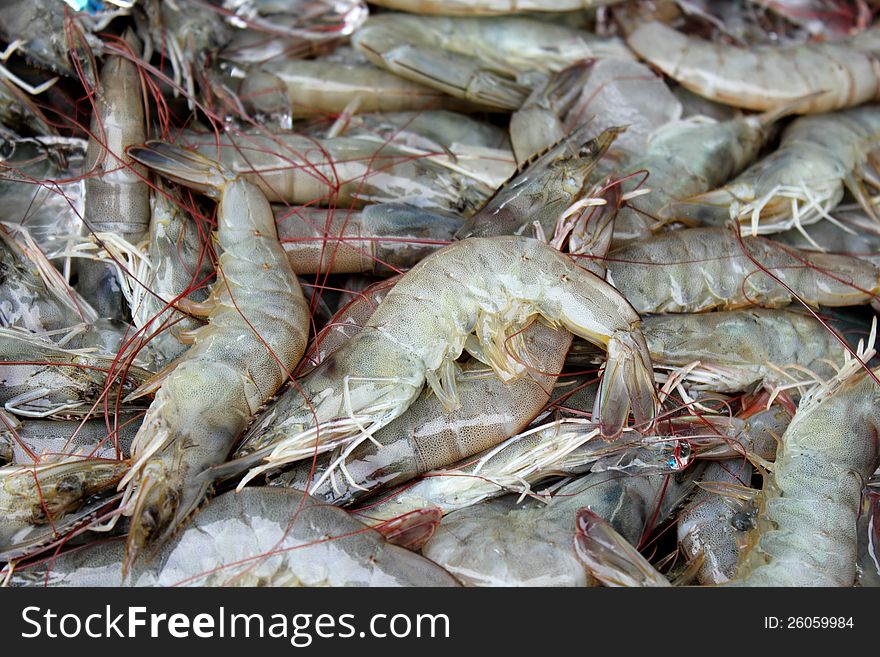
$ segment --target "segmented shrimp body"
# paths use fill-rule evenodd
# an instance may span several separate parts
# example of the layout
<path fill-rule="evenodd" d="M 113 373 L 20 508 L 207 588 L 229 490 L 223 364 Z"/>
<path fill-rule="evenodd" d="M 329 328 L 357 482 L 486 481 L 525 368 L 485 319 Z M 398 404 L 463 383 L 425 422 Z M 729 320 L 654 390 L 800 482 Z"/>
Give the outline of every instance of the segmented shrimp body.
<path fill-rule="evenodd" d="M 866 304 L 872 301 L 880 290 L 880 271 L 871 263 L 853 256 L 806 252 L 777 244 L 760 237 L 743 237 L 742 241 L 730 230 L 717 228 L 695 228 L 662 233 L 615 249 L 608 254 L 609 280 L 619 289 L 638 312 L 649 313 L 678 312 L 703 312 L 715 309 L 734 309 L 748 306 L 783 307 L 795 300 L 795 295 L 812 306 L 840 306 Z M 770 270 L 789 290 L 761 269 Z"/>
<path fill-rule="evenodd" d="M 198 154 L 160 142 L 151 142 L 147 146 L 129 149 L 132 157 L 169 177 L 218 197 L 218 244 L 222 253 L 217 266 L 218 280 L 213 289 L 213 304 L 206 326 L 193 332 L 194 343 L 164 378 L 132 447 L 134 465 L 124 481 L 130 501 L 126 511 L 133 516 L 128 544 L 129 562 L 150 542 L 166 538 L 203 500 L 211 481 L 198 475 L 210 466 L 224 462 L 234 442 L 258 409 L 276 392 L 304 353 L 308 330 L 308 308 L 297 279 L 279 242 L 270 205 L 258 188 Z"/>
<path fill-rule="evenodd" d="M 880 65 L 876 56 L 880 49 L 880 29 L 874 28 L 847 39 L 785 46 L 770 45 L 744 49 L 687 36 L 660 22 L 648 22 L 639 26 L 627 36 L 627 45 L 641 57 L 695 93 L 717 102 L 753 110 L 774 110 L 810 95 L 815 96 L 798 106 L 797 113 L 821 113 L 854 106 L 880 98 Z"/>
<path fill-rule="evenodd" d="M 570 258 L 542 242 L 528 238 L 504 236 L 461 240 L 431 255 L 405 274 L 381 303 L 362 330 L 273 403 L 250 430 L 238 451 L 240 456 L 266 454 L 268 462 L 251 471 L 251 475 L 345 444 L 357 436 L 378 429 L 400 415 L 417 397 L 426 381 L 449 409 L 459 405 L 453 364 L 464 349 L 486 364 L 505 382 L 522 377 L 528 370 L 520 329 L 537 316 L 608 349 L 609 359 L 599 397 L 598 418 L 607 436 L 617 435 L 625 424 L 631 407 L 637 424 L 650 425 L 655 406 L 650 360 L 639 327 L 639 317 L 616 290 L 596 276 L 578 267 Z"/>
<path fill-rule="evenodd" d="M 865 484 L 880 464 L 880 446 L 878 442 L 880 387 L 867 371 L 859 370 L 830 389 L 822 391 L 802 404 L 782 438 L 772 470 L 766 477 L 759 503 L 757 528 L 749 538 L 749 549 L 739 564 L 733 584 L 753 586 L 851 586 L 855 582 L 858 545 L 857 526 Z"/>

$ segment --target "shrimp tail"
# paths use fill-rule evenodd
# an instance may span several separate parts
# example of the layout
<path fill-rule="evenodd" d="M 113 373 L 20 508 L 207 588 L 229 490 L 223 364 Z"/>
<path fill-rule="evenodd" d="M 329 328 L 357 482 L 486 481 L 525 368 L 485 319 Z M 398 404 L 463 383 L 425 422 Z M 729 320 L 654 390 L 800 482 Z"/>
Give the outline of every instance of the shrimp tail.
<path fill-rule="evenodd" d="M 436 506 L 429 506 L 425 508 L 415 510 L 383 522 L 372 527 L 383 535 L 388 542 L 411 550 L 418 551 L 431 539 L 441 522 L 443 514 L 442 509 Z"/>
<path fill-rule="evenodd" d="M 668 580 L 651 565 L 642 555 L 605 520 L 586 507 L 577 512 L 577 534 L 575 538 L 575 551 L 578 558 L 595 578 L 605 586 L 616 587 L 670 587 Z"/>
<path fill-rule="evenodd" d="M 631 411 L 638 431 L 646 431 L 652 425 L 657 412 L 658 402 L 653 381 L 653 370 L 647 346 L 640 334 L 616 331 L 611 337 L 608 343 L 608 358 L 594 407 L 594 421 L 600 424 L 602 435 L 605 439 L 613 439 L 621 433 Z"/>
<path fill-rule="evenodd" d="M 132 146 L 127 149 L 129 157 L 170 179 L 185 186 L 215 198 L 219 198 L 219 192 L 233 175 L 217 162 L 194 151 L 161 141 L 151 140 L 140 146 Z"/>

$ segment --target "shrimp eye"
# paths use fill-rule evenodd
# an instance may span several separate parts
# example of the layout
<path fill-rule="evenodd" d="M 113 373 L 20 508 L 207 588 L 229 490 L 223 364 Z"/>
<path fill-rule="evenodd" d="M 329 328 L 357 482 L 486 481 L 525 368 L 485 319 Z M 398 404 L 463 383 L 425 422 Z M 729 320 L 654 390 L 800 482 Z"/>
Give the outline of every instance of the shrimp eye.
<path fill-rule="evenodd" d="M 84 491 L 81 480 L 74 476 L 67 476 L 60 480 L 56 486 L 56 490 L 59 494 L 66 495 L 82 495 Z"/>
<path fill-rule="evenodd" d="M 597 151 L 593 142 L 589 142 L 581 147 L 578 154 L 579 158 L 590 158 L 594 157 Z"/>
<path fill-rule="evenodd" d="M 740 512 L 733 515 L 730 521 L 732 526 L 739 531 L 746 531 L 751 530 L 754 526 L 754 522 L 750 513 Z"/>

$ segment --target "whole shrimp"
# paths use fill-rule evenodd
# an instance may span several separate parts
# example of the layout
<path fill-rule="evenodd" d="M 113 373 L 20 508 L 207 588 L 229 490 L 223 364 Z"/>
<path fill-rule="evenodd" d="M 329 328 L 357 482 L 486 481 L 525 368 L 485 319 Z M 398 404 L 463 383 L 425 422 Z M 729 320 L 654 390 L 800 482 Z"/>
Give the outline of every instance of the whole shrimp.
<path fill-rule="evenodd" d="M 779 108 L 800 99 L 813 95 L 812 99 L 798 105 L 795 111 L 804 114 L 816 114 L 854 106 L 880 98 L 876 55 L 880 48 L 880 29 L 875 27 L 848 39 L 785 46 L 767 45 L 744 49 L 712 42 L 685 35 L 662 23 L 655 21 L 641 24 L 626 37 L 627 44 L 638 55 L 692 91 L 711 100 L 747 109 L 765 111 Z"/>
<path fill-rule="evenodd" d="M 758 498 L 756 528 L 749 537 L 748 546 L 731 583 L 750 586 L 852 586 L 855 580 L 858 542 L 857 527 L 864 486 L 880 463 L 880 447 L 878 443 L 880 387 L 869 371 L 856 367 L 829 384 L 821 386 L 816 393 L 803 399 L 797 413 L 783 436 L 771 472 L 764 477 L 764 487 Z"/>
<path fill-rule="evenodd" d="M 551 329 L 536 322 L 524 330 L 523 336 L 530 359 L 530 375 L 508 383 L 501 381 L 482 363 L 474 358 L 463 364 L 455 375 L 461 405 L 453 411 L 447 410 L 437 396 L 428 389 L 397 419 L 372 434 L 373 440 L 361 442 L 352 449 L 330 454 L 330 463 L 319 463 L 313 474 L 311 461 L 304 461 L 292 471 L 282 475 L 286 485 L 304 489 L 311 482 L 310 493 L 337 504 L 349 504 L 379 490 L 405 482 L 427 471 L 449 465 L 492 447 L 523 430 L 546 404 L 555 378 L 562 367 L 572 336 L 563 328 Z M 337 467 L 344 477 L 333 471 Z"/>
<path fill-rule="evenodd" d="M 309 312 L 298 281 L 278 240 L 271 208 L 259 189 L 211 160 L 190 151 L 159 142 L 129 149 L 130 157 L 172 179 L 194 187 L 218 199 L 218 242 L 221 249 L 208 324 L 193 333 L 194 343 L 162 378 L 161 385 L 132 446 L 133 466 L 119 486 L 126 486 L 126 512 L 133 517 L 128 540 L 128 565 L 149 543 L 160 543 L 184 521 L 203 499 L 212 481 L 198 476 L 207 468 L 222 462 L 253 415 L 279 388 L 305 351 Z"/>
<path fill-rule="evenodd" d="M 484 509 L 482 505 L 460 510 L 449 514 L 423 549 L 423 554 L 470 586 L 504 585 L 509 586 L 583 586 L 588 583 L 586 573 L 574 553 L 575 517 L 578 510 L 586 506 L 607 520 L 631 543 L 638 543 L 656 515 L 655 523 L 664 520 L 690 491 L 701 468 L 692 467 L 667 477 L 657 474 L 627 476 L 615 471 L 589 473 L 570 482 L 558 490 L 546 506 L 516 509 L 500 513 L 491 507 Z"/>
<path fill-rule="evenodd" d="M 505 382 L 520 378 L 527 372 L 520 329 L 537 316 L 607 349 L 609 354 L 595 419 L 603 425 L 603 434 L 611 438 L 621 432 L 631 408 L 638 426 L 651 425 L 656 406 L 650 361 L 639 327 L 639 317 L 614 288 L 576 265 L 571 259 L 539 240 L 509 236 L 461 240 L 429 256 L 404 275 L 373 313 L 363 330 L 282 395 L 257 419 L 237 451 L 238 456 L 266 457 L 265 463 L 253 469 L 245 481 L 261 472 L 326 451 L 381 428 L 400 415 L 416 399 L 426 381 L 448 409 L 458 406 L 454 362 L 464 349 L 486 364 Z"/>
<path fill-rule="evenodd" d="M 687 312 L 691 313 L 719 309 L 732 309 L 756 305 L 767 307 L 784 307 L 795 300 L 794 294 L 812 306 L 840 306 L 866 304 L 874 300 L 880 289 L 880 270 L 868 262 L 852 256 L 804 252 L 757 237 L 739 237 L 728 229 L 710 228 L 695 228 L 668 232 L 627 244 L 610 252 L 607 261 L 609 279 L 639 313 Z M 790 288 L 786 289 L 760 268 L 766 268 Z"/>
<path fill-rule="evenodd" d="M 805 378 L 809 384 L 834 374 L 831 367 L 838 360 L 839 340 L 820 321 L 808 315 L 788 310 L 752 308 L 748 309 L 707 313 L 655 315 L 643 319 L 643 330 L 655 368 L 674 370 L 699 362 L 696 367 L 687 369 L 684 378 L 692 389 L 725 392 L 745 391 L 759 383 L 772 390 L 776 384 L 785 386 Z"/>
<path fill-rule="evenodd" d="M 125 559 L 124 546 L 118 541 L 101 541 L 55 556 L 50 561 L 17 567 L 11 582 L 13 586 L 418 586 L 426 587 L 457 586 L 456 580 L 437 565 L 415 553 L 387 542 L 377 531 L 369 528 L 342 509 L 321 503 L 299 491 L 261 487 L 223 494 L 211 500 L 178 535 L 162 548 L 157 558 L 145 564 L 139 563 L 123 578 L 120 566 Z"/>
<path fill-rule="evenodd" d="M 532 427 L 494 447 L 455 464 L 426 473 L 422 478 L 393 490 L 373 501 L 365 501 L 358 512 L 370 523 L 382 523 L 411 512 L 427 509 L 437 509 L 443 514 L 466 508 L 511 492 L 528 495 L 537 485 L 551 477 L 570 475 L 581 475 L 590 470 L 615 474 L 662 474 L 682 468 L 693 459 L 693 453 L 685 441 L 663 437 L 644 437 L 632 431 L 626 431 L 612 443 L 597 439 L 600 432 L 597 424 L 583 418 L 565 418 Z"/>
<path fill-rule="evenodd" d="M 510 176 L 509 162 L 496 162 L 498 154 L 488 161 L 484 158 L 472 163 L 459 161 L 446 154 L 434 154 L 367 139 L 340 137 L 318 140 L 298 134 L 248 134 L 232 137 L 227 133 L 215 139 L 215 135 L 186 132 L 183 138 L 203 155 L 217 159 L 225 166 L 259 186 L 271 201 L 304 205 L 363 206 L 370 203 L 387 202 L 408 203 L 420 207 L 459 211 L 469 216 Z"/>
<path fill-rule="evenodd" d="M 107 57 L 101 71 L 100 84 L 93 115 L 85 169 L 91 173 L 85 180 L 84 221 L 91 232 L 114 232 L 134 244 L 145 235 L 150 222 L 149 185 L 144 181 L 145 169 L 126 160 L 125 150 L 128 146 L 143 143 L 146 137 L 146 122 L 139 71 L 136 65 L 120 54 Z M 127 315 L 121 289 L 117 281 L 115 267 L 99 261 L 80 262 L 78 290 L 95 308 L 101 317 L 124 319 Z M 132 30 L 127 30 L 122 39 L 129 52 L 137 52 L 140 45 Z"/>
<path fill-rule="evenodd" d="M 743 233 L 753 235 L 779 232 L 793 227 L 799 229 L 827 217 L 843 198 L 845 188 L 849 190 L 869 215 L 877 222 L 880 218 L 868 185 L 875 189 L 880 187 L 880 174 L 877 170 L 872 152 L 880 143 L 880 106 L 870 105 L 817 116 L 802 117 L 793 122 L 784 132 L 778 149 L 746 170 L 724 186 L 686 198 L 666 212 L 670 216 L 704 225 L 721 225 L 733 217 L 742 224 Z"/>
<path fill-rule="evenodd" d="M 528 95 L 531 86 L 529 78 L 559 70 L 579 60 L 609 57 L 632 58 L 619 39 L 599 37 L 570 27 L 521 17 L 498 17 L 489 19 L 476 17 L 433 17 L 389 13 L 371 17 L 352 37 L 352 44 L 375 64 L 413 81 L 433 87 L 451 95 L 473 101 L 492 108 L 510 111 L 518 109 Z"/>

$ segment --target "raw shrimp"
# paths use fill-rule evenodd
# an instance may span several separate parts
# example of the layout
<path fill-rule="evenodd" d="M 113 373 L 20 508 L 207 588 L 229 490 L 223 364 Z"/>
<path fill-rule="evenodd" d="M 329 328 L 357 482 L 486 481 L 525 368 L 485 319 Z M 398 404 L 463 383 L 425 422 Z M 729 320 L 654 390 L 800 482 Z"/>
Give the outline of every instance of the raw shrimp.
<path fill-rule="evenodd" d="M 364 0 L 263 0 L 226 0 L 222 3 L 226 9 L 233 10 L 233 14 L 227 16 L 227 21 L 239 27 L 243 23 L 252 29 L 295 37 L 300 37 L 317 41 L 347 36 L 360 27 L 369 14 Z"/>
<path fill-rule="evenodd" d="M 574 102 L 580 90 L 589 78 L 590 66 L 585 63 L 577 63 L 549 77 L 537 85 L 510 118 L 510 139 L 518 167 L 524 167 L 527 162 L 563 140 L 567 133 L 562 120 L 566 113 Z"/>
<path fill-rule="evenodd" d="M 218 158 L 227 167 L 260 187 L 270 200 L 303 205 L 362 206 L 371 203 L 391 202 L 408 203 L 420 207 L 460 211 L 467 215 L 473 214 L 509 176 L 510 162 L 496 162 L 497 158 L 484 162 L 471 163 L 454 159 L 446 154 L 431 154 L 364 139 L 344 137 L 320 140 L 295 134 L 222 136 L 186 132 L 183 138 L 204 156 Z"/>
<path fill-rule="evenodd" d="M 359 435 L 364 437 L 397 417 L 416 399 L 425 382 L 450 410 L 458 405 L 453 364 L 464 349 L 489 366 L 504 381 L 516 380 L 527 372 L 521 329 L 537 316 L 606 348 L 609 354 L 595 418 L 608 438 L 620 434 L 631 408 L 636 424 L 644 428 L 652 423 L 656 408 L 650 361 L 638 326 L 639 317 L 613 287 L 577 266 L 571 259 L 538 240 L 509 236 L 461 240 L 427 257 L 402 277 L 371 316 L 364 329 L 273 403 L 251 428 L 236 454 L 267 458 L 245 478 L 347 443 Z"/>
<path fill-rule="evenodd" d="M 563 328 L 551 329 L 536 322 L 523 331 L 525 349 L 530 358 L 530 375 L 508 383 L 501 381 L 482 363 L 473 359 L 462 365 L 455 374 L 461 406 L 451 411 L 447 410 L 440 399 L 428 389 L 397 419 L 372 434 L 372 440 L 360 443 L 353 449 L 331 454 L 330 463 L 321 463 L 312 474 L 312 463 L 306 459 L 292 471 L 281 476 L 286 485 L 304 489 L 311 483 L 311 493 L 336 504 L 349 504 L 375 491 L 405 482 L 427 471 L 449 465 L 492 447 L 523 430 L 545 405 L 554 381 L 562 366 L 571 341 L 571 334 Z"/>
<path fill-rule="evenodd" d="M 680 118 L 682 107 L 663 80 L 644 64 L 628 59 L 608 58 L 593 62 L 580 62 L 551 76 L 545 83 L 537 86 L 521 108 L 511 116 L 510 133 L 517 161 L 520 166 L 533 154 L 552 146 L 566 134 L 587 123 L 591 126 L 592 135 L 609 128 L 625 125 L 627 130 L 619 135 L 610 149 L 612 154 L 622 151 L 629 153 L 640 153 L 645 150 L 648 137 L 663 126 Z"/>
<path fill-rule="evenodd" d="M 777 113 L 770 113 L 716 122 L 702 118 L 669 123 L 651 134 L 643 150 L 621 154 L 614 175 L 635 174 L 624 186 L 630 192 L 642 178 L 638 173 L 645 170 L 649 176 L 643 182 L 651 192 L 629 200 L 619 213 L 615 227 L 615 244 L 646 236 L 661 224 L 673 220 L 677 215 L 669 209 L 675 207 L 675 201 L 707 191 L 725 182 L 738 173 L 755 159 L 770 135 L 775 122 L 786 110 Z M 599 169 L 604 175 L 610 163 Z"/>
<path fill-rule="evenodd" d="M 231 68 L 226 76 L 218 75 L 218 80 L 247 112 L 295 118 L 336 115 L 346 112 L 389 112 L 461 107 L 466 104 L 436 89 L 401 77 L 367 62 L 343 62 L 322 59 L 302 60 L 279 57 L 247 70 Z"/>
<path fill-rule="evenodd" d="M 504 513 L 476 506 L 449 514 L 423 549 L 423 554 L 443 567 L 465 584 L 472 586 L 584 586 L 588 584 L 586 572 L 574 553 L 575 517 L 578 510 L 586 507 L 609 522 L 630 543 L 637 544 L 652 528 L 652 522 L 662 522 L 690 491 L 701 468 L 697 466 L 673 476 L 648 475 L 629 476 L 613 471 L 590 473 L 561 487 L 545 507 L 517 509 Z"/>
<path fill-rule="evenodd" d="M 135 244 L 147 233 L 150 219 L 149 186 L 144 180 L 146 168 L 132 164 L 125 155 L 125 149 L 131 145 L 143 143 L 146 137 L 146 123 L 139 71 L 136 65 L 121 55 L 108 55 L 102 68 L 91 126 L 91 135 L 87 152 L 86 170 L 91 173 L 85 180 L 84 220 L 89 231 L 114 233 Z M 128 315 L 114 266 L 98 261 L 82 261 L 79 266 L 78 290 L 95 308 L 100 316 L 122 320 Z M 122 37 L 128 52 L 137 52 L 141 46 L 130 28 Z"/>
<path fill-rule="evenodd" d="M 880 289 L 880 271 L 869 262 L 851 256 L 804 252 L 777 244 L 760 237 L 743 237 L 741 242 L 731 230 L 715 228 L 693 228 L 660 234 L 613 249 L 608 256 L 608 279 L 640 313 L 687 312 L 702 312 L 715 309 L 732 309 L 749 306 L 784 307 L 795 300 L 794 294 L 811 306 L 841 306 L 865 304 L 875 299 Z M 793 293 L 774 280 L 760 268 L 765 268 L 791 288 Z"/>
<path fill-rule="evenodd" d="M 851 586 L 855 582 L 858 538 L 857 526 L 864 486 L 880 464 L 880 448 L 878 444 L 880 387 L 867 370 L 857 367 L 832 383 L 821 386 L 814 395 L 805 397 L 782 439 L 772 470 L 764 478 L 764 488 L 758 499 L 756 528 L 749 537 L 747 550 L 731 583 L 752 586 Z"/>
<path fill-rule="evenodd" d="M 85 502 L 95 494 L 112 488 L 128 469 L 128 462 L 72 458 L 66 461 L 24 467 L 15 465 L 0 468 L 0 561 L 8 561 L 33 552 L 59 537 L 76 525 L 85 521 L 94 511 L 93 505 L 84 506 Z"/>
<path fill-rule="evenodd" d="M 119 397 L 132 391 L 151 377 L 152 373 L 137 366 L 123 368 L 116 357 L 98 354 L 93 350 L 63 349 L 48 341 L 21 330 L 0 328 L 0 362 L 3 366 L 0 381 L 0 401 L 8 412 L 24 417 L 82 416 L 91 412 L 96 404 L 104 400 L 115 404 Z"/>
<path fill-rule="evenodd" d="M 159 51 L 172 67 L 175 97 L 181 88 L 191 106 L 196 95 L 196 83 L 202 84 L 205 78 L 204 69 L 210 56 L 231 40 L 235 31 L 223 18 L 221 13 L 199 1 L 187 0 L 176 0 L 169 2 L 162 0 L 142 0 L 141 5 L 147 21 L 138 23 L 139 33 L 146 46 L 145 61 L 155 51 Z"/>
<path fill-rule="evenodd" d="M 675 434 L 687 439 L 697 452 L 700 459 L 719 459 L 724 460 L 745 457 L 759 462 L 772 461 L 775 457 L 780 439 L 791 420 L 791 413 L 781 404 L 772 404 L 769 409 L 762 405 L 758 408 L 757 403 L 735 416 L 702 414 L 695 416 L 679 416 L 670 421 Z M 759 400 L 770 397 L 765 393 Z"/>
<path fill-rule="evenodd" d="M 529 94 L 531 84 L 529 78 L 560 70 L 580 60 L 610 57 L 631 58 L 619 39 L 600 37 L 565 26 L 527 18 L 507 17 L 486 19 L 469 17 L 446 18 L 387 13 L 372 17 L 352 37 L 352 43 L 372 62 L 408 79 L 433 87 L 454 96 L 467 99 L 493 108 L 510 111 L 518 109 Z"/>
<path fill-rule="evenodd" d="M 412 552 L 386 542 L 377 531 L 368 528 L 340 508 L 323 504 L 299 491 L 261 487 L 226 493 L 214 499 L 148 564 L 137 564 L 126 579 L 120 575 L 125 549 L 119 541 L 100 542 L 56 556 L 45 563 L 16 569 L 12 586 L 279 586 L 457 586 L 455 579 L 435 564 Z"/>
<path fill-rule="evenodd" d="M 14 449 L 14 442 L 12 437 L 8 432 L 2 431 L 0 434 L 0 466 L 6 465 L 13 462 L 15 458 Z"/>
<path fill-rule="evenodd" d="M 10 81 L 0 76 L 0 138 L 14 138 L 25 132 L 43 135 L 57 135 L 57 131 L 49 122 L 32 97 Z"/>
<path fill-rule="evenodd" d="M 872 11 L 868 4 L 860 2 L 853 3 L 841 2 L 837 0 L 749 0 L 755 4 L 760 5 L 781 16 L 792 23 L 803 27 L 812 35 L 834 38 L 846 37 L 865 28 L 865 24 L 870 21 Z"/>
<path fill-rule="evenodd" d="M 875 191 L 880 187 L 880 173 L 877 169 L 872 151 L 880 144 L 880 106 L 872 105 L 816 116 L 800 117 L 785 130 L 778 149 L 746 170 L 722 187 L 687 198 L 666 211 L 669 216 L 705 225 L 722 225 L 732 218 L 740 222 L 744 234 L 756 235 L 779 232 L 794 227 L 799 228 L 829 217 L 829 213 L 844 197 L 844 187 L 850 191 L 875 221 L 880 221 L 880 215 L 864 181 Z"/>
<path fill-rule="evenodd" d="M 586 194 L 585 181 L 623 128 L 611 128 L 592 138 L 587 137 L 592 132 L 589 126 L 583 126 L 540 155 L 504 184 L 484 206 L 459 229 L 457 237 L 482 237 L 502 235 L 528 235 L 538 226 L 546 238 L 552 237 L 561 216 Z"/>
<path fill-rule="evenodd" d="M 814 94 L 812 99 L 798 105 L 795 111 L 804 114 L 821 113 L 854 106 L 880 98 L 878 79 L 880 73 L 875 54 L 880 50 L 880 28 L 873 28 L 848 39 L 784 46 L 766 45 L 746 49 L 710 42 L 683 34 L 659 22 L 649 22 L 640 25 L 627 36 L 627 45 L 641 57 L 692 91 L 714 101 L 748 109 L 765 111 L 779 108 L 800 99 Z"/>
<path fill-rule="evenodd" d="M 258 188 L 201 155 L 159 142 L 151 142 L 144 146 L 129 149 L 130 156 L 160 173 L 218 198 L 218 242 L 222 252 L 217 267 L 218 280 L 212 291 L 213 301 L 206 326 L 193 333 L 194 344 L 161 379 L 161 385 L 132 446 L 134 464 L 120 486 L 126 486 L 126 513 L 133 516 L 127 545 L 129 565 L 147 544 L 158 545 L 188 517 L 205 496 L 212 481 L 199 475 L 207 468 L 225 460 L 233 444 L 257 410 L 276 392 L 304 353 L 308 331 L 308 308 L 298 281 L 277 238 L 273 214 L 267 200 Z"/>
<path fill-rule="evenodd" d="M 96 8 L 94 12 L 68 13 L 69 8 L 66 4 L 52 0 L 13 0 L 0 3 L 0 38 L 13 46 L 12 51 L 21 51 L 26 59 L 60 74 L 73 78 L 78 77 L 78 71 L 72 60 L 76 59 L 88 84 L 94 84 L 95 78 L 91 65 L 93 59 L 90 52 L 99 53 L 103 50 L 103 42 L 93 33 L 104 29 L 113 18 L 129 13 L 127 9 L 116 7 L 110 9 Z M 72 38 L 67 38 L 70 31 Z"/>
<path fill-rule="evenodd" d="M 754 308 L 722 312 L 660 315 L 644 317 L 642 327 L 655 368 L 675 371 L 696 362 L 700 364 L 684 373 L 688 387 L 694 390 L 709 390 L 717 392 L 747 391 L 757 384 L 762 384 L 769 389 L 803 379 L 810 383 L 830 377 L 836 372 L 831 366 L 842 364 L 839 354 L 839 340 L 820 321 L 809 315 L 787 310 Z"/>
<path fill-rule="evenodd" d="M 565 119 L 565 125 L 570 129 L 584 122 L 590 122 L 596 132 L 616 126 L 625 125 L 627 129 L 614 144 L 614 148 L 637 152 L 643 150 L 647 139 L 655 131 L 668 123 L 678 121 L 681 116 L 681 105 L 670 90 L 664 78 L 643 63 L 629 59 L 607 58 L 592 63 L 589 79 L 579 90 L 579 94 Z"/>
<path fill-rule="evenodd" d="M 431 253 L 450 243 L 463 220 L 457 215 L 436 210 L 430 211 L 399 203 L 372 204 L 361 210 L 322 209 L 305 207 L 289 208 L 275 208 L 279 238 L 296 274 L 336 273 L 363 273 L 386 275 L 409 269 Z"/>
<path fill-rule="evenodd" d="M 434 110 L 369 113 L 346 117 L 344 126 L 340 128 L 339 134 L 388 143 L 403 147 L 408 147 L 427 152 L 447 152 L 460 157 L 467 157 L 469 150 L 476 151 L 480 149 L 504 151 L 509 154 L 510 144 L 506 130 L 463 113 L 447 110 Z M 315 120 L 302 126 L 302 131 L 320 136 L 318 131 L 326 128 L 328 121 Z"/>
<path fill-rule="evenodd" d="M 550 477 L 561 475 L 579 475 L 591 469 L 610 473 L 655 474 L 678 470 L 692 460 L 693 454 L 684 440 L 656 437 L 644 438 L 632 432 L 624 432 L 620 438 L 610 443 L 597 439 L 599 432 L 598 425 L 585 419 L 565 419 L 539 425 L 511 438 L 494 448 L 454 465 L 427 473 L 419 480 L 392 491 L 377 502 L 370 503 L 361 509 L 362 516 L 372 522 L 383 522 L 418 509 L 438 508 L 445 514 L 511 492 L 529 494 L 535 485 Z"/>
<path fill-rule="evenodd" d="M 567 12 L 618 4 L 622 0 L 429 0 L 378 0 L 370 3 L 383 7 L 420 14 L 453 16 L 502 15 L 524 12 Z"/>

